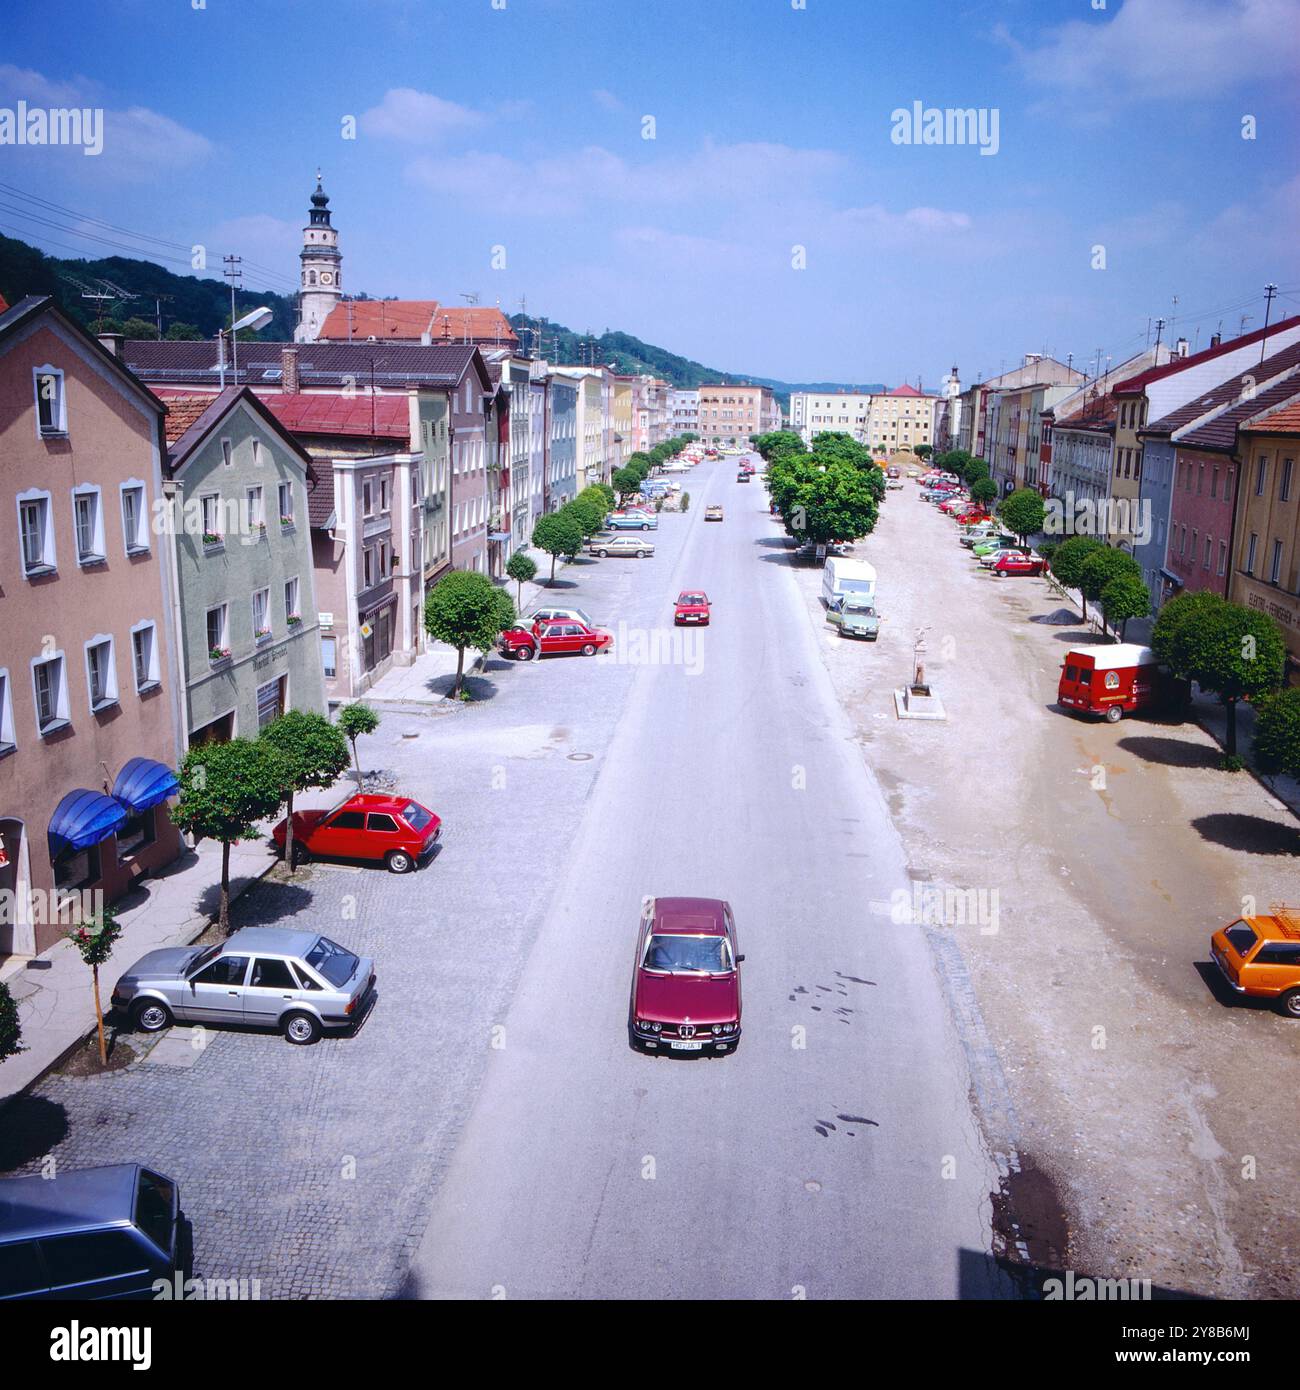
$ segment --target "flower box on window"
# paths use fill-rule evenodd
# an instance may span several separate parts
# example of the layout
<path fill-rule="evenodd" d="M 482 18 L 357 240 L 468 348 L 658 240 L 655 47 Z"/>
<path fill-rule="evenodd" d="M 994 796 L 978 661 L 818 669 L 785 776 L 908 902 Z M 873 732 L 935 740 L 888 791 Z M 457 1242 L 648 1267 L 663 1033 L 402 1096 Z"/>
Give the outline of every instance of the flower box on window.
<path fill-rule="evenodd" d="M 301 625 L 302 619 L 300 615 L 295 613 L 288 615 L 287 622 L 290 627 Z"/>
<path fill-rule="evenodd" d="M 270 640 L 273 634 L 270 628 L 261 628 L 256 631 L 255 636 L 256 641 L 260 643 Z"/>
<path fill-rule="evenodd" d="M 205 547 L 210 548 L 224 544 L 224 536 L 218 533 L 203 532 L 202 542 Z"/>
<path fill-rule="evenodd" d="M 280 520 L 280 525 L 282 529 L 292 529 L 295 524 L 294 516 L 288 515 L 281 515 Z"/>
<path fill-rule="evenodd" d="M 209 658 L 211 663 L 215 665 L 230 660 L 232 656 L 231 650 L 226 648 L 212 648 L 209 652 Z"/>

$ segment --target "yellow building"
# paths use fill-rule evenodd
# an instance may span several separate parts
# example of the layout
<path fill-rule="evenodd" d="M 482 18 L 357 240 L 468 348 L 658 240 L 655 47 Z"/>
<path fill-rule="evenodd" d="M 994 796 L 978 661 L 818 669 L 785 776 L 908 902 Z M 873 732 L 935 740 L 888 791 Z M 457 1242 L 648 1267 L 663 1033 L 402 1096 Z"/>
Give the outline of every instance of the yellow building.
<path fill-rule="evenodd" d="M 887 454 L 913 451 L 918 445 L 932 445 L 937 398 L 905 384 L 884 395 L 871 397 L 868 442 L 874 454 Z"/>
<path fill-rule="evenodd" d="M 614 431 L 612 469 L 624 468 L 633 450 L 634 414 L 634 394 L 633 381 L 630 377 L 616 376 L 613 383 L 613 427 Z"/>

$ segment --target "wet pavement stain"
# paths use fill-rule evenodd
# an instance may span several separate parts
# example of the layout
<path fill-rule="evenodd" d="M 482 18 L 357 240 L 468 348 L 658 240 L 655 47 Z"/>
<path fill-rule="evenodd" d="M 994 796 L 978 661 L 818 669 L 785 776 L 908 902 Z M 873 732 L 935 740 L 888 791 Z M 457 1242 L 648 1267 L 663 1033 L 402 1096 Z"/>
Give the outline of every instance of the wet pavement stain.
<path fill-rule="evenodd" d="M 862 985 L 875 986 L 876 982 L 858 977 L 848 975 L 837 970 L 835 973 L 838 978 Z"/>
<path fill-rule="evenodd" d="M 1051 1176 L 1039 1168 L 1030 1156 L 1020 1152 L 1013 1160 L 1015 1167 L 999 1180 L 999 1189 L 991 1194 L 994 1255 L 1028 1271 L 1064 1269 L 1068 1263 L 1070 1235 L 1063 1201 Z"/>

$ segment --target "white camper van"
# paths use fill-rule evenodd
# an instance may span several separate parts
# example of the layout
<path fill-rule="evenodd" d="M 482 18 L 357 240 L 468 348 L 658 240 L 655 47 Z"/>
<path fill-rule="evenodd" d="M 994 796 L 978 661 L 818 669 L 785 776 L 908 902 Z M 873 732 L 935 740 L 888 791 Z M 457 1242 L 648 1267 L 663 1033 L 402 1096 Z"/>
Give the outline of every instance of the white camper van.
<path fill-rule="evenodd" d="M 865 562 L 841 558 L 833 558 L 826 561 L 823 574 L 822 599 L 827 606 L 848 594 L 859 595 L 874 604 L 876 596 L 876 571 L 872 565 Z"/>

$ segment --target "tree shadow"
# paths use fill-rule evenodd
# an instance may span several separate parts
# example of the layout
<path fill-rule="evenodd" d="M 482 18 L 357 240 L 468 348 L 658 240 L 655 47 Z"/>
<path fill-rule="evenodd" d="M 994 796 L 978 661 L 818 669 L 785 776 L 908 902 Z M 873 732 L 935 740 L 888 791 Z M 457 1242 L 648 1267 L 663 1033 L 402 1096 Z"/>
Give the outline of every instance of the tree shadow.
<path fill-rule="evenodd" d="M 1221 750 L 1216 747 L 1172 738 L 1140 735 L 1135 735 L 1120 739 L 1117 746 L 1146 761 L 1166 766 L 1193 769 L 1215 769 L 1219 767 L 1222 756 Z"/>
<path fill-rule="evenodd" d="M 1204 839 L 1231 849 L 1251 854 L 1276 856 L 1289 855 L 1300 855 L 1300 830 L 1259 816 L 1236 813 L 1216 813 L 1194 819 L 1191 824 Z"/>
<path fill-rule="evenodd" d="M 51 1153 L 69 1134 L 68 1118 L 63 1106 L 38 1095 L 22 1094 L 0 1107 L 0 1172 L 11 1173 Z"/>

